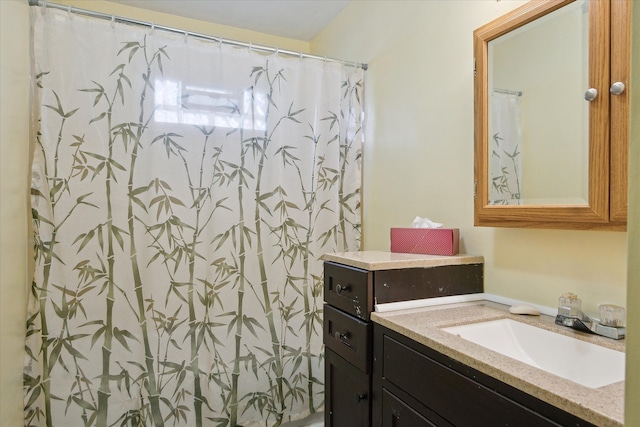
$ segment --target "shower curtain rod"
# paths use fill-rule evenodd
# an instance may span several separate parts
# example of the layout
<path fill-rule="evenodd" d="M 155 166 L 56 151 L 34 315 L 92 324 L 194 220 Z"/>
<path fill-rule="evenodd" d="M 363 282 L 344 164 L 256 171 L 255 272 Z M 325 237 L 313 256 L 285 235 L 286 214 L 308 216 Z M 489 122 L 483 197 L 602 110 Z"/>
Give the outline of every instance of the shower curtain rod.
<path fill-rule="evenodd" d="M 509 94 L 513 95 L 522 96 L 522 92 L 520 91 L 515 91 L 511 90 L 501 89 L 494 88 L 493 91 L 496 92 L 500 93 Z"/>
<path fill-rule="evenodd" d="M 130 24 L 149 27 L 155 29 L 181 34 L 200 39 L 219 42 L 225 44 L 248 48 L 255 50 L 301 57 L 341 63 L 346 66 L 350 66 L 367 70 L 368 65 L 364 63 L 351 62 L 298 52 L 260 45 L 256 45 L 249 43 L 187 31 L 143 21 L 93 11 L 54 3 L 50 3 L 45 0 L 28 0 L 29 6 L 39 6 L 62 10 L 66 10 L 72 13 Z"/>

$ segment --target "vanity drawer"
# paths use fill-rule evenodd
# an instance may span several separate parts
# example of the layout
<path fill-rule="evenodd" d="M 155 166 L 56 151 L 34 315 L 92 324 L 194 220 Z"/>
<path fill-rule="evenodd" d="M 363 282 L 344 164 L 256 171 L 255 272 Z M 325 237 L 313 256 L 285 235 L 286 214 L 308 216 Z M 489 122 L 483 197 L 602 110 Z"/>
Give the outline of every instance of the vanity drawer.
<path fill-rule="evenodd" d="M 366 373 L 370 372 L 371 349 L 371 339 L 372 327 L 371 323 L 363 321 L 325 304 L 324 307 L 324 316 L 323 339 L 325 346 L 339 355 L 352 364 L 362 372 Z"/>
<path fill-rule="evenodd" d="M 366 320 L 370 320 L 370 313 L 373 308 L 373 301 L 372 288 L 373 274 L 369 271 L 331 262 L 324 262 L 324 296 L 325 302 L 346 312 L 362 319 Z"/>

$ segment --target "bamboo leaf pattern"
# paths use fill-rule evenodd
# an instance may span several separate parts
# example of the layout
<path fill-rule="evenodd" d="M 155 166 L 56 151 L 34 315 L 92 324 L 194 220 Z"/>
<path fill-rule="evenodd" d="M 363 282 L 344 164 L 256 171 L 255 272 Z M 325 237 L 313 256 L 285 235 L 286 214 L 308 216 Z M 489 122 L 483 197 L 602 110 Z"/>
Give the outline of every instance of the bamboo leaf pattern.
<path fill-rule="evenodd" d="M 515 144 L 512 153 L 502 149 L 499 153 L 500 142 L 504 139 L 497 133 L 493 135 L 493 141 L 495 148 L 491 154 L 498 159 L 494 160 L 500 167 L 500 174 L 494 172 L 492 176 L 492 184 L 493 194 L 499 196 L 492 199 L 490 203 L 495 204 L 509 205 L 518 203 L 521 196 L 519 162 L 519 144 Z"/>
<path fill-rule="evenodd" d="M 492 108 L 496 111 L 492 116 L 492 126 L 493 132 L 491 146 L 490 169 L 489 175 L 491 180 L 491 187 L 489 193 L 489 204 L 500 205 L 517 205 L 522 203 L 522 195 L 521 180 L 522 176 L 521 135 L 521 109 L 522 95 L 514 93 L 504 93 L 493 91 L 492 96 Z"/>
<path fill-rule="evenodd" d="M 31 198 L 35 265 L 25 345 L 24 412 L 26 426 L 82 425 L 87 426 L 275 426 L 323 409 L 322 253 L 360 248 L 360 164 L 362 133 L 362 71 L 322 61 L 235 53 L 233 48 L 135 28 L 52 11 L 35 15 L 34 45 L 37 97 Z M 323 90 L 308 94 L 299 92 L 320 86 Z M 72 57 L 57 50 L 74 51 Z"/>

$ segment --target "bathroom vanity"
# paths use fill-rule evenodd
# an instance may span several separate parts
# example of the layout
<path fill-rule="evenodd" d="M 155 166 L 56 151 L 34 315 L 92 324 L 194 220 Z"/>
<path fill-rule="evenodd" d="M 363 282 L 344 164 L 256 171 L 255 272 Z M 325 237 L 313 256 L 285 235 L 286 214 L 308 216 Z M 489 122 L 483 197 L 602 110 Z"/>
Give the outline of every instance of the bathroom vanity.
<path fill-rule="evenodd" d="M 618 381 L 595 388 L 576 383 L 483 347 L 445 330 L 451 326 L 503 319 L 510 319 L 613 350 L 624 351 L 624 342 L 577 332 L 554 324 L 553 318 L 546 316 L 519 316 L 510 314 L 505 306 L 487 302 L 476 302 L 372 314 L 374 325 L 372 426 L 506 426 L 623 426 L 624 381 Z M 558 354 L 559 350 L 553 347 L 549 352 Z M 590 369 L 601 369 L 596 363 Z"/>
<path fill-rule="evenodd" d="M 506 319 L 618 352 L 624 352 L 624 341 L 583 333 L 555 324 L 553 317 L 510 314 L 507 306 L 484 300 L 478 294 L 483 293 L 483 258 L 469 255 L 435 256 L 366 251 L 325 255 L 324 299 L 325 389 L 325 423 L 326 427 L 479 426 L 623 426 L 624 374 L 597 386 L 584 385 L 578 380 L 572 381 L 484 347 L 448 331 L 460 326 Z M 410 305 L 422 299 L 426 306 L 398 310 L 396 305 Z M 553 344 L 545 353 L 555 355 L 562 351 Z M 601 369 L 600 363 L 589 363 L 589 372 Z M 376 303 L 387 309 L 393 304 L 391 311 L 374 311 Z M 451 298 L 477 301 L 451 303 Z M 570 365 L 579 366 L 571 358 Z"/>
<path fill-rule="evenodd" d="M 372 355 L 373 347 L 371 314 L 375 304 L 380 304 L 483 292 L 483 257 L 467 255 L 445 256 L 420 255 L 371 251 L 328 254 L 324 256 L 324 325 L 323 339 L 325 346 L 325 425 L 335 427 L 368 427 L 372 425 Z"/>

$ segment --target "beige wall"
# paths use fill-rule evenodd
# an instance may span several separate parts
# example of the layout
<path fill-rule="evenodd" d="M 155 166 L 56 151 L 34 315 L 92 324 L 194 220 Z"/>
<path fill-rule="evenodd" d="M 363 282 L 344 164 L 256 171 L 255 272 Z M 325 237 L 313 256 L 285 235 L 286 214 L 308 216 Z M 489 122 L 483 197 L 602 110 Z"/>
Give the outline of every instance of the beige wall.
<path fill-rule="evenodd" d="M 370 64 L 366 76 L 367 125 L 364 178 L 364 227 L 365 249 L 389 249 L 388 227 L 408 224 L 418 214 L 461 229 L 463 251 L 486 256 L 485 279 L 488 292 L 554 307 L 559 293 L 570 289 L 582 295 L 586 309 L 593 311 L 598 303 L 606 301 L 637 307 L 640 300 L 640 286 L 630 286 L 626 297 L 627 253 L 627 233 L 473 228 L 473 165 L 472 30 L 524 2 L 519 0 L 497 2 L 492 0 L 460 1 L 354 1 L 310 46 L 305 43 L 128 8 L 104 1 L 71 1 L 73 5 L 223 37 L 352 60 Z M 28 49 L 28 8 L 25 0 L 0 0 L 1 105 L 0 130 L 0 304 L 2 344 L 0 348 L 0 427 L 22 426 L 21 365 L 27 274 L 27 212 Z M 627 344 L 630 363 L 628 367 L 627 402 L 640 401 L 640 328 L 631 328 Z M 631 222 L 629 236 L 629 259 L 640 259 L 640 217 L 636 213 Z M 640 406 L 627 404 L 627 425 L 640 425 Z M 629 263 L 630 284 L 640 284 L 640 265 Z M 640 154 L 640 119 L 633 126 L 635 158 Z M 640 325 L 640 310 L 630 311 L 629 324 Z M 640 212 L 640 200 L 631 188 L 636 212 Z M 640 7 L 633 15 L 636 28 L 640 28 Z M 631 167 L 635 183 L 640 179 L 640 169 Z M 634 73 L 636 85 L 640 87 L 640 64 Z M 638 117 L 640 106 L 636 96 L 634 117 Z M 636 63 L 640 62 L 640 53 L 635 53 Z"/>
<path fill-rule="evenodd" d="M 18 0 L 0 0 L 0 195 L 0 422 L 0 426 L 23 426 L 22 401 L 22 360 L 26 313 L 27 271 L 27 240 L 28 148 L 29 45 L 28 41 L 29 27 L 27 2 Z"/>
<path fill-rule="evenodd" d="M 640 298 L 640 192 L 638 186 L 640 179 L 640 135 L 640 98 L 638 94 L 640 90 L 640 44 L 636 42 L 632 44 L 632 73 L 631 84 L 637 94 L 631 98 L 631 116 L 630 177 L 629 182 L 636 184 L 631 186 L 629 193 L 630 202 L 629 211 L 634 213 L 628 225 L 629 243 L 629 257 L 627 301 L 630 308 L 634 306 L 635 310 L 628 310 L 627 322 L 630 326 L 628 329 L 627 344 L 625 426 L 640 426 L 640 362 Z M 632 13 L 633 40 L 638 40 L 640 33 L 640 2 L 634 1 Z"/>

